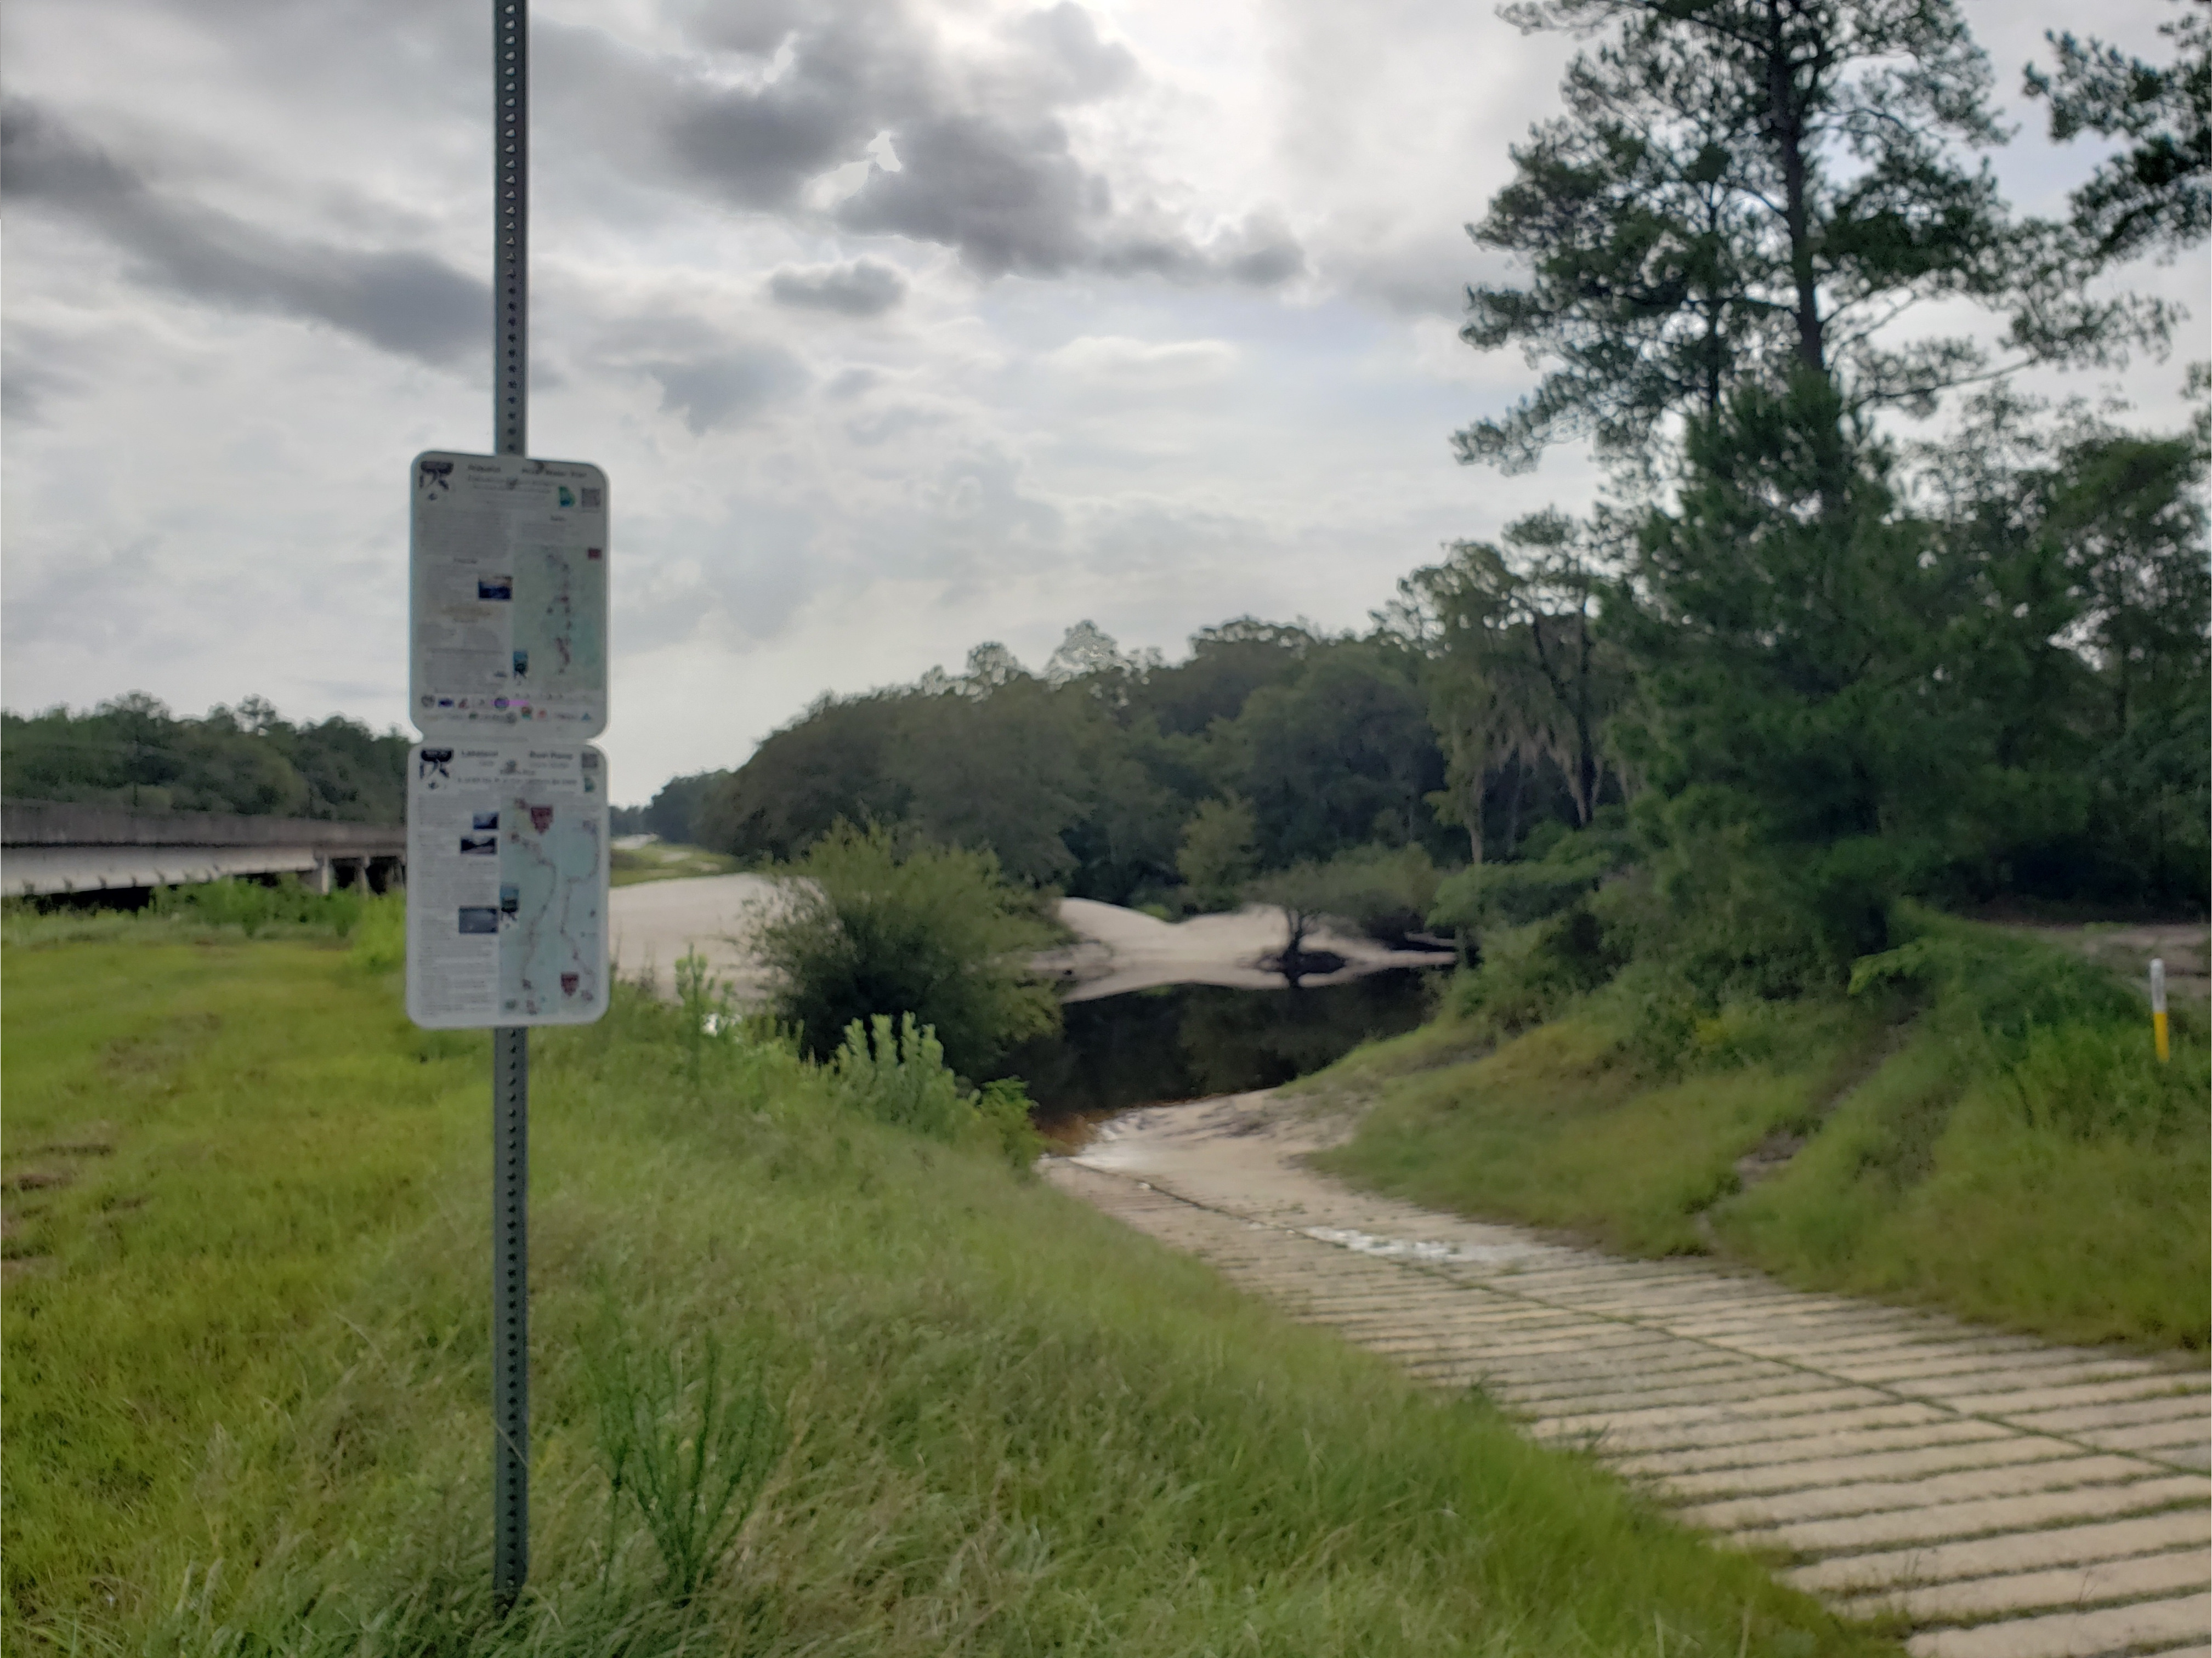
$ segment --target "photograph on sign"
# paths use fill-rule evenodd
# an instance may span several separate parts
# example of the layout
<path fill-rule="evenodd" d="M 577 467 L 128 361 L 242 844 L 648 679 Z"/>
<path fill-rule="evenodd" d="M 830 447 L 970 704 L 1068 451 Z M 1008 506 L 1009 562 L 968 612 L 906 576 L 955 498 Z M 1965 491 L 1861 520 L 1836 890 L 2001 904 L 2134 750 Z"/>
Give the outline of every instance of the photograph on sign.
<path fill-rule="evenodd" d="M 604 1014 L 609 993 L 609 955 L 606 768 L 601 751 L 587 745 L 518 742 L 501 732 L 495 740 L 426 743 L 412 750 L 410 761 L 407 1006 L 415 1023 L 444 1029 L 590 1023 Z"/>
<path fill-rule="evenodd" d="M 579 741 L 605 729 L 607 708 L 607 485 L 603 471 L 587 464 L 433 451 L 417 456 L 411 465 L 410 559 L 410 707 L 416 726 L 427 737 L 481 735 L 490 727 Z"/>

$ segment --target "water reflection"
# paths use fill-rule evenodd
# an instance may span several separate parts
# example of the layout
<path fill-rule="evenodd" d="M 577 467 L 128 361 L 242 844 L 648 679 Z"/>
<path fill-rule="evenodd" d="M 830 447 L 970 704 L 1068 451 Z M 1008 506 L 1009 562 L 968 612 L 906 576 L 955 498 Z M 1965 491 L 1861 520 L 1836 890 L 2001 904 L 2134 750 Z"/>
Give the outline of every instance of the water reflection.
<path fill-rule="evenodd" d="M 1060 1037 L 1026 1044 L 1002 1061 L 998 1073 L 1024 1078 L 1044 1126 L 1057 1119 L 1097 1117 L 1133 1106 L 1274 1086 L 1328 1065 L 1363 1041 L 1401 1033 L 1418 1026 L 1427 1011 L 1429 970 L 1394 969 L 1333 986 L 1300 989 L 1246 990 L 1204 986 L 1167 987 L 1068 1005 Z"/>

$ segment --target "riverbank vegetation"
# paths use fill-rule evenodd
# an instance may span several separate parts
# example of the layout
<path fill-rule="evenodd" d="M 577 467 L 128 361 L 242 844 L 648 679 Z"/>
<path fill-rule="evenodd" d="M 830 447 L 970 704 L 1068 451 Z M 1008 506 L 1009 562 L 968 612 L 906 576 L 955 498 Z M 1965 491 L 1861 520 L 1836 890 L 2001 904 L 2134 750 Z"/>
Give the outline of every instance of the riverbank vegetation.
<path fill-rule="evenodd" d="M 1953 9 L 1806 8 L 1770 30 L 1725 4 L 1662 14 L 1601 0 L 1534 0 L 1514 12 L 1528 27 L 1607 29 L 1607 49 L 1574 60 L 1565 115 L 1535 130 L 1475 237 L 1524 260 L 1525 284 L 1472 290 L 1470 343 L 1526 349 L 1548 372 L 1522 405 L 1458 434 L 1463 459 L 1524 468 L 1559 439 L 1589 435 L 1613 465 L 1616 497 L 1588 514 L 1540 513 L 1410 580 L 1458 777 L 1471 791 L 1540 729 L 1575 799 L 1504 863 L 1483 860 L 1443 884 L 1435 910 L 1476 958 L 1424 1055 L 1495 1052 L 1445 1065 L 1369 1054 L 1339 1074 L 1382 1099 L 1334 1168 L 1429 1201 L 1578 1229 L 1632 1252 L 1723 1251 L 1803 1283 L 1915 1300 L 2055 1336 L 2203 1347 L 2208 1338 L 2208 1076 L 2202 1005 L 2192 999 L 2170 1064 L 2154 1057 L 2140 991 L 2063 951 L 1979 930 L 1940 912 L 2135 913 L 2203 921 L 2207 903 L 2209 562 L 2202 492 L 2212 419 L 2159 434 L 2024 397 L 2008 377 L 2026 363 L 2106 361 L 2161 347 L 2171 319 L 2124 295 L 2089 301 L 2080 284 L 2130 252 L 2201 243 L 2210 34 L 2193 18 L 2170 27 L 2176 63 L 2142 66 L 2067 38 L 2059 46 L 2054 131 L 2127 131 L 2153 153 L 2199 156 L 2154 174 L 2108 167 L 2063 224 L 2014 216 L 1969 158 L 1995 138 L 1988 67 Z M 1856 318 L 1963 296 L 2010 320 L 2002 352 L 1967 336 L 1889 345 Z M 1929 441 L 1897 422 L 1942 409 L 1948 432 Z"/>
<path fill-rule="evenodd" d="M 1378 1358 L 1284 1319 L 978 1146 L 883 1125 L 840 1090 L 858 1086 L 757 1023 L 721 1020 L 625 990 L 600 1025 L 532 1038 L 533 1545 L 531 1588 L 505 1621 L 489 1603 L 486 1040 L 410 1027 L 382 954 L 337 944 L 147 934 L 117 942 L 18 943 L 5 954 L 6 1266 L 4 1565 L 10 1650 L 187 1654 L 1040 1653 L 1534 1654 L 1640 1651 L 1663 1629 L 1670 1649 L 1711 1658 L 1801 1658 L 1891 1650 L 1673 1525 L 1589 1461 L 1531 1448 L 1477 1400 L 1430 1396 Z M 684 1504 L 684 1446 L 705 1441 L 705 1505 Z"/>
<path fill-rule="evenodd" d="M 1368 1108 L 1351 1140 L 1320 1160 L 1343 1177 L 1434 1206 L 1566 1229 L 1630 1254 L 1709 1254 L 1758 1266 L 1795 1284 L 1887 1297 L 2066 1340 L 2203 1349 L 2212 1334 L 2212 1060 L 2201 1003 L 2179 1010 L 2170 1061 L 2154 1054 L 2145 999 L 2107 970 L 2052 946 L 1915 911 L 1897 919 L 1904 943 L 1858 961 L 1845 988 L 1779 999 L 1741 993 L 1702 998 L 1659 961 L 1634 958 L 1594 989 L 1586 975 L 1614 950 L 1620 905 L 1604 903 L 1528 927 L 1456 987 L 1446 1016 L 1412 1036 L 1368 1049 L 1297 1086 Z"/>
<path fill-rule="evenodd" d="M 393 823 L 404 818 L 407 738 L 395 730 L 379 735 L 360 722 L 335 715 L 316 724 L 287 721 L 264 699 L 247 696 L 234 708 L 218 705 L 203 718 L 178 717 L 156 698 L 135 691 L 81 714 L 59 707 L 28 717 L 0 711 L 0 794 L 8 799 L 101 805 L 149 814 L 181 811 Z"/>

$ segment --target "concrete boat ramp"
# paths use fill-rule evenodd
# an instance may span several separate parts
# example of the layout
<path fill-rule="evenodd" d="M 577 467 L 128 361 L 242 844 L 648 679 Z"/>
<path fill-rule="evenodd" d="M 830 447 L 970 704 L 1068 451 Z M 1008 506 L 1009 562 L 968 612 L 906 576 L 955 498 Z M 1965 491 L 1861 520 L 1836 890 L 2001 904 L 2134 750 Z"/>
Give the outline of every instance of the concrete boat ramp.
<path fill-rule="evenodd" d="M 1314 1174 L 1299 1159 L 1327 1135 L 1260 1094 L 1131 1112 L 1074 1157 L 1047 1160 L 1048 1178 L 1135 1228 L 1207 1260 L 1231 1280 L 1449 1388 L 1480 1385 L 1540 1440 L 1583 1444 L 1671 1506 L 1683 1521 L 1787 1560 L 1779 1575 L 1846 1613 L 1899 1615 L 1915 1658 L 2077 1658 L 2207 1652 L 2212 1588 L 2212 1430 L 2204 1361 L 2064 1347 L 1866 1302 L 1801 1292 L 1696 1260 L 1636 1261 L 1350 1190 Z"/>

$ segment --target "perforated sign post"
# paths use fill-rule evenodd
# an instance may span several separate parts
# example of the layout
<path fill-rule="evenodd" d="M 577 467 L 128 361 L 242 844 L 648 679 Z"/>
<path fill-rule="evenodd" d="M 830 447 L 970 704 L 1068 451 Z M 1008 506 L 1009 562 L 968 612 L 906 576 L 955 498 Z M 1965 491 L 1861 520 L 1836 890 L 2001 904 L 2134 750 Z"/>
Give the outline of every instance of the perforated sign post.
<path fill-rule="evenodd" d="M 528 1571 L 527 1027 L 587 1022 L 603 1015 L 608 1001 L 607 775 L 605 757 L 587 743 L 606 723 L 607 482 L 596 466 L 526 459 L 527 366 L 528 93 L 526 0 L 493 0 L 495 171 L 494 454 L 428 451 L 410 463 L 410 713 L 426 740 L 411 751 L 408 817 L 410 860 L 407 987 L 410 1017 L 428 1028 L 491 1028 L 493 1039 L 493 1230 L 494 1595 L 502 1610 L 514 1605 Z"/>

